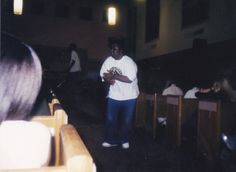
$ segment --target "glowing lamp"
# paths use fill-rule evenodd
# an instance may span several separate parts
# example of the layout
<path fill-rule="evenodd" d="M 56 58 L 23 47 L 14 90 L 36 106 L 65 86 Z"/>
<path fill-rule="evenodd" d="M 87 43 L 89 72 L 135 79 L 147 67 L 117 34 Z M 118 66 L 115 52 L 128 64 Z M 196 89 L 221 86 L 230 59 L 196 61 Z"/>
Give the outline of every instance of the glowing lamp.
<path fill-rule="evenodd" d="M 108 10 L 108 24 L 111 25 L 115 25 L 116 23 L 116 16 L 117 18 L 116 13 L 116 8 L 114 7 L 109 7 Z"/>
<path fill-rule="evenodd" d="M 16 15 L 22 15 L 23 7 L 23 0 L 14 0 L 13 8 L 15 16 Z"/>

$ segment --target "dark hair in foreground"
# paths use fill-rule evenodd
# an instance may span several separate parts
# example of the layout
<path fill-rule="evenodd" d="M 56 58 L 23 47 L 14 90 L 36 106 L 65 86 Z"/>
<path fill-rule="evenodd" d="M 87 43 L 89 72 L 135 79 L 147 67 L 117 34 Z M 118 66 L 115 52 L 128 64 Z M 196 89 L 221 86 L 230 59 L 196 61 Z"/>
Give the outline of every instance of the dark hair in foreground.
<path fill-rule="evenodd" d="M 5 120 L 20 120 L 25 119 L 30 112 L 32 108 L 41 86 L 42 76 L 42 71 L 41 64 L 36 54 L 32 48 L 10 35 L 2 32 L 1 37 L 1 46 L 0 69 L 0 123 Z"/>

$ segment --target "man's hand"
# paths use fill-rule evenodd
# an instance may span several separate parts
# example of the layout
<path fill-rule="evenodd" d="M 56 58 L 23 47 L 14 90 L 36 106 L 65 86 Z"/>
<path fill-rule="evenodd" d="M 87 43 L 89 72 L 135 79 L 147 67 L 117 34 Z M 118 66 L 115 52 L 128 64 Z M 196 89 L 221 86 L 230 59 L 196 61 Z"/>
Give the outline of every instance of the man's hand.
<path fill-rule="evenodd" d="M 104 72 L 103 75 L 104 80 L 108 82 L 112 85 L 115 83 L 115 79 L 116 80 L 126 83 L 131 83 L 132 81 L 126 76 L 117 74 L 113 74 L 112 72 L 108 70 L 105 74 Z"/>
<path fill-rule="evenodd" d="M 105 81 L 106 81 L 112 85 L 115 83 L 114 74 L 112 74 L 109 70 L 107 73 L 103 73 L 103 77 Z"/>
<path fill-rule="evenodd" d="M 113 75 L 112 73 L 108 72 L 107 73 L 103 73 L 103 78 L 107 81 L 108 81 L 112 80 L 114 76 Z"/>

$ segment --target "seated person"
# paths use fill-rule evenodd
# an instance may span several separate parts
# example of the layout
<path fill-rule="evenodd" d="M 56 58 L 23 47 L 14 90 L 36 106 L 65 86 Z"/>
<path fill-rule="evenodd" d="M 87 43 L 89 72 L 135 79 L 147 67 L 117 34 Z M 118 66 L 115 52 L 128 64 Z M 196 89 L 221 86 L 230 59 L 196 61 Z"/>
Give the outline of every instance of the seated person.
<path fill-rule="evenodd" d="M 171 82 L 170 82 L 169 86 L 163 90 L 162 95 L 164 96 L 171 95 L 178 96 L 182 96 L 183 94 L 183 93 L 182 89 L 177 86 L 176 85 L 175 83 Z"/>
<path fill-rule="evenodd" d="M 166 86 L 167 84 L 167 88 L 164 89 L 162 93 L 163 96 L 171 95 L 178 96 L 182 96 L 183 94 L 183 93 L 182 89 L 177 86 L 176 85 L 173 81 L 169 81 L 168 79 Z M 158 117 L 158 122 L 162 125 L 166 125 L 166 119 L 168 118 L 164 117 Z M 161 115 L 165 116 L 164 114 Z"/>
<path fill-rule="evenodd" d="M 226 77 L 224 77 L 221 81 L 222 90 L 224 90 L 227 95 L 228 95 L 231 102 L 236 102 L 236 92 L 233 87 L 234 85 L 232 80 L 234 80 L 234 78 Z"/>
<path fill-rule="evenodd" d="M 212 87 L 210 88 L 201 88 L 197 93 L 196 91 L 195 96 L 199 99 L 206 99 L 217 100 L 228 101 L 229 99 L 229 98 L 224 90 L 223 90 L 220 82 L 214 82 Z"/>
<path fill-rule="evenodd" d="M 184 98 L 192 98 L 196 97 L 197 99 L 212 100 L 220 100 L 227 101 L 227 96 L 222 88 L 221 83 L 219 82 L 214 82 L 211 88 L 199 88 L 201 89 L 196 88 L 191 90 L 193 92 L 188 94 L 187 93 L 189 92 L 186 92 L 186 94 Z M 191 114 L 183 125 L 183 135 L 187 136 L 188 137 L 193 137 L 197 135 L 197 117 L 198 111 L 196 108 L 196 111 Z"/>
<path fill-rule="evenodd" d="M 49 129 L 47 127 L 40 123 L 28 121 L 27 117 L 30 113 L 41 86 L 42 78 L 42 69 L 38 57 L 31 47 L 25 44 L 8 34 L 2 32 L 1 39 L 0 78 L 0 97 L 1 101 L 0 106 L 0 169 L 9 169 L 32 168 L 39 168 L 48 165 L 50 157 L 51 148 L 51 137 Z"/>
<path fill-rule="evenodd" d="M 197 99 L 197 96 L 196 98 L 195 93 L 199 91 L 199 88 L 197 87 L 193 87 L 193 88 L 189 90 L 185 93 L 184 98 L 189 99 Z"/>

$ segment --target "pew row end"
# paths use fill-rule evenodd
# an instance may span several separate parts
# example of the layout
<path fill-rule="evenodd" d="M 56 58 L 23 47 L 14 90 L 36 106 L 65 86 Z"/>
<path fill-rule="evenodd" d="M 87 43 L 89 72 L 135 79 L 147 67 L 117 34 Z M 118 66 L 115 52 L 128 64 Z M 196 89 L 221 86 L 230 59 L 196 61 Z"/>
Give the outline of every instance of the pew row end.
<path fill-rule="evenodd" d="M 71 168 L 67 170 L 70 171 L 78 171 L 89 172 L 93 171 L 93 160 L 91 156 L 83 142 L 81 138 L 74 127 L 73 126 L 68 124 L 69 125 L 63 125 L 60 130 L 62 147 L 61 152 L 63 156 L 62 159 L 62 164 L 67 164 L 65 165 Z"/>
<path fill-rule="evenodd" d="M 0 169 L 1 172 L 96 172 L 96 167 L 91 156 L 83 142 L 81 138 L 74 127 L 70 124 L 65 124 L 61 126 L 60 131 L 60 143 L 61 141 L 60 147 L 61 145 L 60 154 L 60 161 L 61 161 L 59 166 L 47 166 L 39 168 L 31 169 L 14 169 L 4 170 Z"/>

